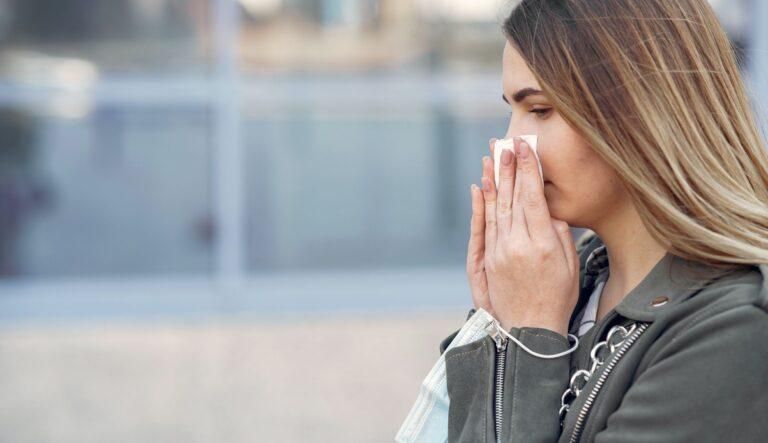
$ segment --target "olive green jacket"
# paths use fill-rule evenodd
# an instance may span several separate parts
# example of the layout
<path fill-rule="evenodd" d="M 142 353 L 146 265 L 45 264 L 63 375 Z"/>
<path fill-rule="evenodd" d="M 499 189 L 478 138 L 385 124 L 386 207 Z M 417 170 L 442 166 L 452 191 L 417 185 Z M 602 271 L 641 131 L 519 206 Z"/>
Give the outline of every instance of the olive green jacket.
<path fill-rule="evenodd" d="M 448 394 L 450 399 L 448 442 L 564 442 L 575 441 L 620 442 L 768 442 L 768 265 L 745 265 L 729 272 L 667 253 L 647 276 L 611 311 L 582 336 L 576 352 L 549 360 L 530 355 L 509 339 L 504 351 L 497 351 L 497 342 L 489 335 L 480 340 L 448 350 L 445 354 Z M 561 420 L 558 411 L 572 375 L 579 369 L 590 369 L 590 349 L 615 325 L 637 321 L 643 328 L 615 362 L 608 364 L 618 351 L 592 374 Z M 600 238 L 590 231 L 576 243 L 581 263 L 579 300 L 570 319 L 569 332 L 575 335 L 578 327 L 576 318 L 597 283 L 606 280 L 609 272 L 605 248 Z M 551 355 L 569 349 L 573 343 L 556 331 L 540 328 L 512 328 L 508 331 L 530 349 Z M 458 329 L 440 343 L 441 355 L 457 333 Z M 501 435 L 496 439 L 497 425 Z"/>

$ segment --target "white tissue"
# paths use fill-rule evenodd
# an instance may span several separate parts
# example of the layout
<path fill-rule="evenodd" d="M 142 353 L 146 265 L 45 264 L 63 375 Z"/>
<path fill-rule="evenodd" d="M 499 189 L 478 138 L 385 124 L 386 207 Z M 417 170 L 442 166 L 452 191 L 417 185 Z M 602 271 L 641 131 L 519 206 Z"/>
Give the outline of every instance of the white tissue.
<path fill-rule="evenodd" d="M 511 138 L 498 140 L 494 143 L 494 163 L 495 181 L 497 189 L 499 184 L 499 166 L 501 162 L 501 154 L 504 149 L 508 149 L 514 151 L 514 140 Z M 521 135 L 520 137 L 531 147 L 539 167 L 539 172 L 542 182 L 542 187 L 544 183 L 542 167 L 537 152 L 537 135 Z"/>

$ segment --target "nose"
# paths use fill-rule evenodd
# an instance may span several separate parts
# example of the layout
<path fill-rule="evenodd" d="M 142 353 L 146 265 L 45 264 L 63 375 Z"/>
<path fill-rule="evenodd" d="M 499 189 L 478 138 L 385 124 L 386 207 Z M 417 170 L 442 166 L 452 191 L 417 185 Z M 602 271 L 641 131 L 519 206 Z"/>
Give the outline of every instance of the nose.
<path fill-rule="evenodd" d="M 525 125 L 517 124 L 517 122 L 511 120 L 508 126 L 504 139 L 511 139 L 517 136 L 529 134 L 538 134 L 538 131 L 534 129 L 526 127 Z M 537 145 L 537 152 L 536 156 L 542 166 L 541 174 L 543 181 L 547 182 L 548 180 L 543 170 L 543 163 L 540 153 L 541 155 L 540 133 L 539 136 L 539 142 Z"/>

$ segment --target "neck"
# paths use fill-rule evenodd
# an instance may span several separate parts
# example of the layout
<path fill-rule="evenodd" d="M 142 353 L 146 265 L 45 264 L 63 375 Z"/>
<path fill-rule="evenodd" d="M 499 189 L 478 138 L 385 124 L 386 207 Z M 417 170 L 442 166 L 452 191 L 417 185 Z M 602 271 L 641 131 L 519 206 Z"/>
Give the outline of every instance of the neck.
<path fill-rule="evenodd" d="M 609 219 L 604 219 L 602 224 L 593 229 L 605 244 L 609 262 L 610 275 L 604 290 L 610 300 L 609 304 L 616 304 L 644 279 L 655 265 L 664 257 L 667 252 L 647 231 L 633 205 L 630 204 L 628 209 L 616 213 Z"/>

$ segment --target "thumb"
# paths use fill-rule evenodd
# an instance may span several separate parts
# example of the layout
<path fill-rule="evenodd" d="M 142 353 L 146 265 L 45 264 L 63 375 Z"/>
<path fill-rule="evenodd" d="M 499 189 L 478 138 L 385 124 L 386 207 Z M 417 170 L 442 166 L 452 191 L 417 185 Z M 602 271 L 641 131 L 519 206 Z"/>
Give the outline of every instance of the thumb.
<path fill-rule="evenodd" d="M 553 227 L 555 230 L 561 243 L 561 245 L 569 267 L 573 272 L 574 274 L 578 274 L 579 268 L 579 263 L 578 256 L 570 229 L 569 225 L 564 221 L 553 218 L 551 218 Z"/>

